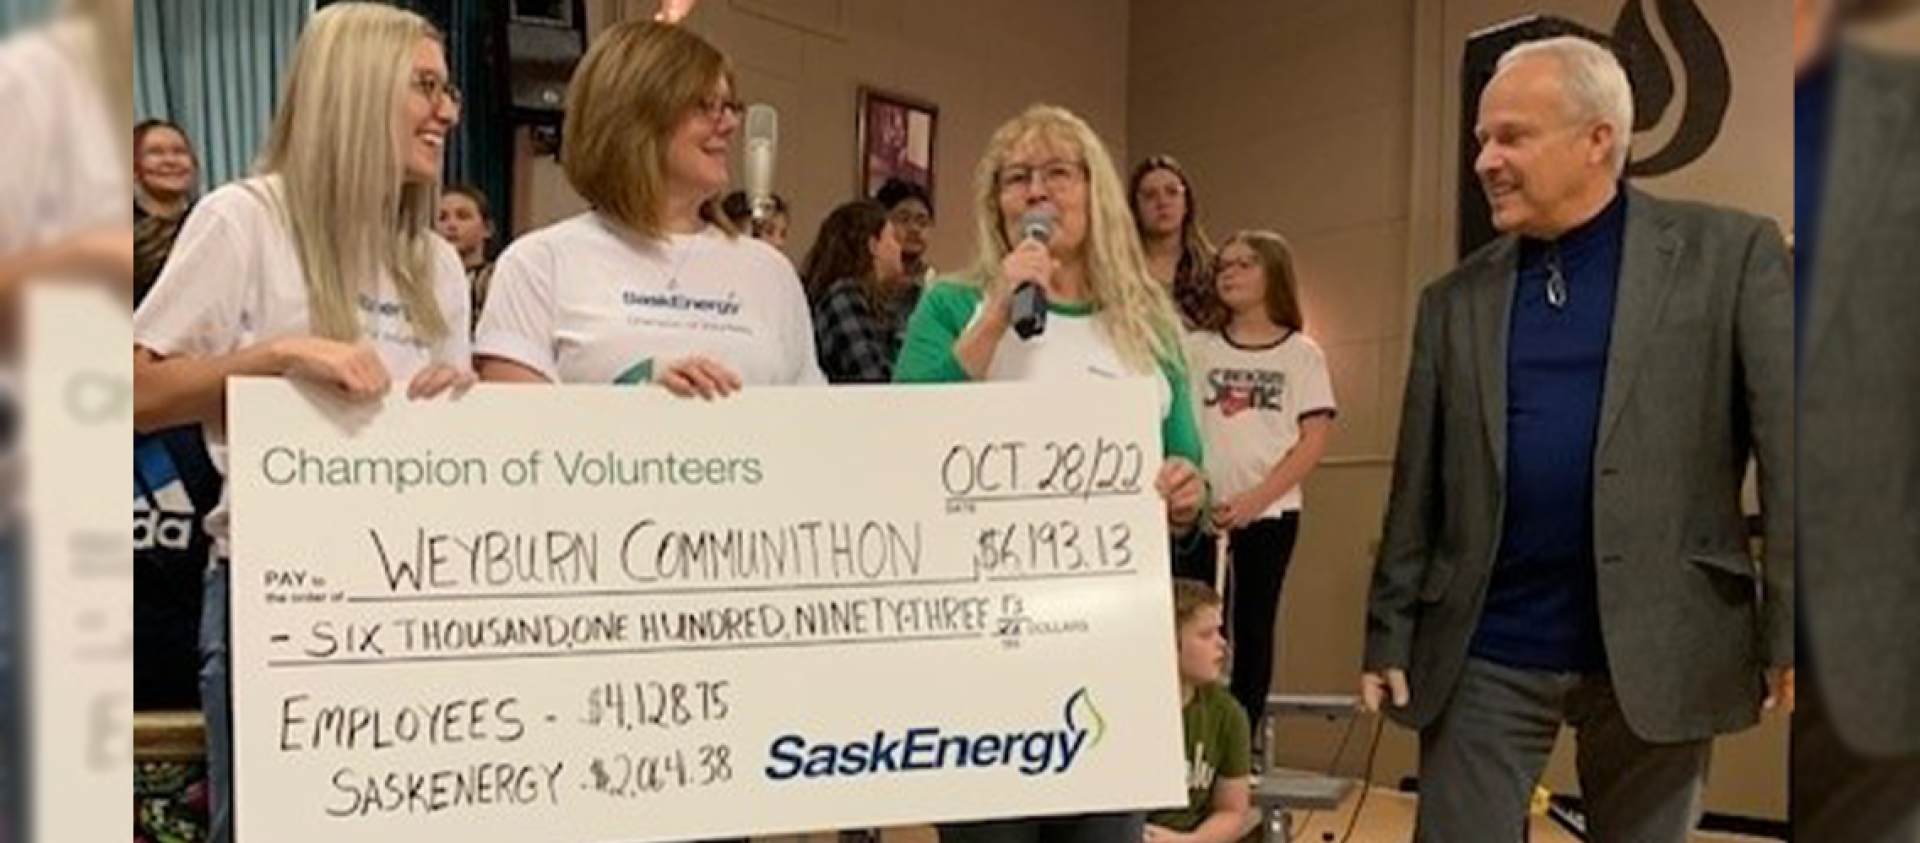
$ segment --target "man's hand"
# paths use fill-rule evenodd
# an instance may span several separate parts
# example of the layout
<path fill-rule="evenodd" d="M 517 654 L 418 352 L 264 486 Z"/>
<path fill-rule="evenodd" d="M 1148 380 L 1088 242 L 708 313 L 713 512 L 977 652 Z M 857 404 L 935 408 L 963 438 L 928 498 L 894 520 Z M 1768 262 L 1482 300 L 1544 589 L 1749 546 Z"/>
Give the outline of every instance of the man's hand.
<path fill-rule="evenodd" d="M 1362 704 L 1365 710 L 1370 713 L 1380 712 L 1384 703 L 1390 700 L 1394 708 L 1405 708 L 1409 702 L 1410 698 L 1405 671 L 1399 668 L 1388 668 L 1381 672 L 1366 672 L 1362 674 L 1361 687 Z"/>
<path fill-rule="evenodd" d="M 1766 670 L 1767 695 L 1762 707 L 1768 711 L 1780 711 L 1789 715 L 1794 711 L 1796 699 L 1795 678 L 1795 669 L 1791 666 Z"/>

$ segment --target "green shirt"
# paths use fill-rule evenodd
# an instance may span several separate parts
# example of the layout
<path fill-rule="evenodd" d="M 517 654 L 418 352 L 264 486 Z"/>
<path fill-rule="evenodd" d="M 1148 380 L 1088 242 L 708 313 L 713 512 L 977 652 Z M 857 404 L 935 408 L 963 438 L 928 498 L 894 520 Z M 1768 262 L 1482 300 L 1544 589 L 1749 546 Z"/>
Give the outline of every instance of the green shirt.
<path fill-rule="evenodd" d="M 1185 809 L 1152 813 L 1148 819 L 1150 823 L 1181 832 L 1190 832 L 1200 826 L 1212 813 L 1215 787 L 1219 782 L 1245 778 L 1251 774 L 1250 730 L 1246 715 L 1235 699 L 1223 686 L 1217 684 L 1197 689 L 1192 700 L 1185 705 L 1182 712 L 1187 764 L 1188 805 Z"/>
<path fill-rule="evenodd" d="M 1041 380 L 1072 376 L 1115 375 L 1126 371 L 1115 349 L 1095 328 L 1092 307 L 1049 303 L 1048 331 L 1035 340 L 1022 341 L 1010 331 L 997 347 L 987 380 Z M 894 373 L 896 383 L 958 383 L 971 379 L 953 353 L 953 345 L 974 318 L 984 294 L 976 285 L 950 281 L 935 282 L 922 297 L 911 317 Z M 1177 356 L 1159 361 L 1167 392 L 1162 424 L 1163 456 L 1185 458 L 1197 468 L 1203 466 L 1201 441 L 1195 421 L 1184 363 Z"/>

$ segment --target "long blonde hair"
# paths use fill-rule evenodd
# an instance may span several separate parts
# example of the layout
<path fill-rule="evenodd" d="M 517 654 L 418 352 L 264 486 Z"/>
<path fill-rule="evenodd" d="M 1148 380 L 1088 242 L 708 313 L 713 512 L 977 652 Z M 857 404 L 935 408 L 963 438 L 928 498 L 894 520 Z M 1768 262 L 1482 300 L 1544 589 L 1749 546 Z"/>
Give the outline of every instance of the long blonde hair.
<path fill-rule="evenodd" d="M 326 7 L 314 16 L 301 36 L 271 133 L 258 166 L 259 174 L 280 176 L 280 189 L 268 199 L 281 211 L 303 268 L 314 334 L 348 342 L 362 336 L 356 294 L 384 273 L 390 274 L 419 338 L 431 344 L 446 337 L 451 329 L 433 292 L 435 268 L 433 225 L 438 203 L 438 185 L 407 180 L 400 112 L 410 90 L 413 55 L 422 39 L 445 40 L 431 24 L 416 14 L 374 3 L 341 3 Z"/>
<path fill-rule="evenodd" d="M 1035 142 L 1080 155 L 1085 163 L 1089 189 L 1087 238 L 1084 244 L 1089 304 L 1093 307 L 1095 327 L 1112 343 L 1123 360 L 1140 373 L 1154 372 L 1160 362 L 1181 360 L 1178 338 L 1181 323 L 1166 289 L 1152 279 L 1123 184 L 1102 141 L 1083 120 L 1064 108 L 1036 104 L 998 129 L 991 138 L 974 177 L 977 255 L 968 280 L 984 286 L 999 271 L 1000 263 L 1011 250 L 999 201 L 998 174 L 1012 151 L 1022 143 Z"/>

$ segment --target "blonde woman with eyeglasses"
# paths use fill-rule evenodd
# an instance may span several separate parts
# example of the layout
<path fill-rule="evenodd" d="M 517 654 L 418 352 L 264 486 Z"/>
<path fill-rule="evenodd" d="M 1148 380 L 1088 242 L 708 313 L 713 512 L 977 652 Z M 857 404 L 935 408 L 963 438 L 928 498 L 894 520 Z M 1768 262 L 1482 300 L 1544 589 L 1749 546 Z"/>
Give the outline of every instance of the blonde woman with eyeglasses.
<path fill-rule="evenodd" d="M 791 262 L 771 245 L 736 232 L 719 205 L 742 115 L 730 63 L 716 48 L 693 33 L 669 23 L 636 20 L 614 25 L 591 45 L 570 82 L 562 162 L 570 185 L 592 205 L 589 211 L 517 239 L 498 259 L 475 341 L 481 379 L 510 382 L 657 385 L 680 397 L 719 398 L 748 385 L 825 384 L 817 362 L 809 305 Z"/>
<path fill-rule="evenodd" d="M 1165 459 L 1155 487 L 1164 499 L 1172 534 L 1192 536 L 1206 489 L 1197 468 L 1203 460 L 1180 348 L 1181 321 L 1166 289 L 1151 278 L 1124 187 L 1101 140 L 1081 118 L 1059 107 L 1033 106 L 993 134 L 974 179 L 977 257 L 970 273 L 932 285 L 913 314 L 895 372 L 896 382 L 1055 381 L 1128 374 L 1156 376 Z M 975 843 L 1007 841 L 1140 841 L 1144 833 L 1144 814 L 1123 813 L 943 826 L 942 840 Z M 1015 279 L 1035 279 L 1045 286 L 1049 310 L 1046 332 L 1024 341 L 1012 329 Z M 1022 218 L 1037 211 L 1055 219 L 1053 234 L 1045 245 L 1022 234 Z"/>
<path fill-rule="evenodd" d="M 280 376 L 312 383 L 349 402 L 375 402 L 401 383 L 414 400 L 459 393 L 471 382 L 467 284 L 458 256 L 433 230 L 445 140 L 459 118 L 459 96 L 449 81 L 442 36 L 423 18 L 382 4 L 341 3 L 316 13 L 301 38 L 257 176 L 218 189 L 195 206 L 167 266 L 134 318 L 135 427 L 143 433 L 183 424 L 203 423 L 215 465 L 226 471 L 224 387 L 232 376 Z M 202 620 L 203 688 L 213 798 L 210 840 L 232 839 L 231 712 L 226 633 L 229 528 L 225 501 L 207 519 L 214 545 Z"/>

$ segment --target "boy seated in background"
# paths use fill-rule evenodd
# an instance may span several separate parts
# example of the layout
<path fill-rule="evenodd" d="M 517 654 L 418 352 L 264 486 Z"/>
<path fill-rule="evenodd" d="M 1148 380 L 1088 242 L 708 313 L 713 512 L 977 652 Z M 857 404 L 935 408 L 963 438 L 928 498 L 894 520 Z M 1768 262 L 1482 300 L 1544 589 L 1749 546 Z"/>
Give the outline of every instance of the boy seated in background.
<path fill-rule="evenodd" d="M 1146 843 L 1231 843 L 1241 837 L 1250 808 L 1251 776 L 1250 726 L 1243 710 L 1222 683 L 1227 655 L 1221 599 L 1208 585 L 1185 579 L 1174 579 L 1175 622 L 1188 775 L 1189 803 L 1184 809 L 1152 813 L 1148 819 Z"/>

